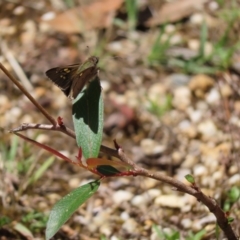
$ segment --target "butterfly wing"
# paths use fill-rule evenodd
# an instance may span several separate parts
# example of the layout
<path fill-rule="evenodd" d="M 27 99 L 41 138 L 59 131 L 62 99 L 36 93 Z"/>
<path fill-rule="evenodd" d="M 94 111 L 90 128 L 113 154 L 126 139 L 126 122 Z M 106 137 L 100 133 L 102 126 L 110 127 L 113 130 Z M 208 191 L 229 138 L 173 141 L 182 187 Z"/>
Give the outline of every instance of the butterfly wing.
<path fill-rule="evenodd" d="M 69 96 L 71 90 L 72 82 L 73 84 L 74 75 L 79 65 L 80 64 L 74 64 L 64 67 L 58 67 L 50 69 L 47 71 L 46 72 L 46 76 L 63 91 L 66 96 Z"/>
<path fill-rule="evenodd" d="M 96 66 L 92 66 L 94 67 L 90 67 L 84 70 L 78 74 L 76 75 L 78 76 L 74 77 L 72 85 L 72 90 L 70 94 L 70 95 L 73 99 L 77 97 L 77 96 L 82 90 L 87 82 L 89 82 L 97 75 L 98 69 L 97 70 Z"/>
<path fill-rule="evenodd" d="M 98 58 L 94 56 L 92 56 L 86 61 L 82 64 L 75 64 L 64 67 L 58 67 L 50 69 L 46 72 L 46 76 L 56 84 L 64 93 L 67 96 L 74 99 L 82 90 L 85 84 L 94 78 L 97 74 L 98 70 L 97 68 Z"/>

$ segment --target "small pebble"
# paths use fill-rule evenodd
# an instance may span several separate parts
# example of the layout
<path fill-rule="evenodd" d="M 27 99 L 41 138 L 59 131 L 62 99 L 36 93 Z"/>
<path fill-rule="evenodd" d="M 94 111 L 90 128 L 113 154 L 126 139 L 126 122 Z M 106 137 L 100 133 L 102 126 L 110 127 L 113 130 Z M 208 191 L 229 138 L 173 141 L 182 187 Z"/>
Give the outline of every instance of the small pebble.
<path fill-rule="evenodd" d="M 114 235 L 110 237 L 110 240 L 119 240 L 119 237 L 118 236 L 114 236 Z"/>
<path fill-rule="evenodd" d="M 175 88 L 177 88 L 183 86 L 187 86 L 190 80 L 190 77 L 188 75 L 176 73 L 174 74 L 168 75 L 164 80 L 163 82 L 166 82 L 170 89 Z"/>
<path fill-rule="evenodd" d="M 143 180 L 143 187 L 146 189 L 152 189 L 157 185 L 157 181 L 155 179 L 147 178 Z"/>
<path fill-rule="evenodd" d="M 200 39 L 191 39 L 187 40 L 187 42 L 189 49 L 193 50 L 198 52 L 201 46 L 201 44 L 199 40 Z M 205 55 L 208 55 L 212 53 L 213 47 L 211 42 L 206 41 L 204 45 L 204 51 Z"/>
<path fill-rule="evenodd" d="M 187 155 L 184 160 L 181 166 L 184 168 L 190 168 L 190 169 L 194 166 L 195 166 L 198 160 L 196 156 L 192 155 Z"/>
<path fill-rule="evenodd" d="M 175 33 L 175 34 L 171 36 L 170 40 L 170 44 L 172 45 L 176 45 L 182 43 L 183 42 L 183 38 L 181 34 L 179 34 Z"/>
<path fill-rule="evenodd" d="M 208 170 L 207 169 L 204 165 L 200 164 L 196 164 L 193 169 L 193 175 L 196 176 L 200 176 L 204 175 L 203 176 L 208 174 Z"/>
<path fill-rule="evenodd" d="M 136 233 L 137 233 L 137 227 L 138 225 L 136 221 L 134 220 L 136 219 L 131 218 L 127 219 L 122 225 L 122 228 L 129 233 L 133 234 Z"/>
<path fill-rule="evenodd" d="M 103 223 L 100 227 L 99 229 L 101 233 L 105 235 L 107 237 L 109 237 L 113 231 L 112 227 L 110 227 L 110 224 L 104 223 L 103 221 Z"/>
<path fill-rule="evenodd" d="M 223 179 L 224 175 L 223 177 L 224 173 L 221 171 L 216 171 L 218 172 L 214 172 L 212 175 L 212 178 L 216 181 L 218 181 L 222 179 Z"/>
<path fill-rule="evenodd" d="M 180 223 L 182 225 L 184 229 L 188 229 L 191 228 L 192 224 L 192 220 L 188 218 L 184 219 L 182 219 Z"/>
<path fill-rule="evenodd" d="M 135 195 L 131 201 L 131 204 L 134 206 L 144 206 L 148 203 L 150 199 L 149 197 L 145 195 L 146 196 L 142 195 L 136 195 L 136 197 Z"/>
<path fill-rule="evenodd" d="M 188 120 L 186 120 L 182 121 L 179 125 L 179 127 L 183 133 L 184 134 L 189 138 L 195 138 L 197 135 L 197 131 L 196 127 L 191 124 Z"/>
<path fill-rule="evenodd" d="M 205 18 L 203 14 L 199 13 L 194 13 L 190 18 L 190 22 L 195 25 L 201 25 L 203 23 Z"/>
<path fill-rule="evenodd" d="M 130 218 L 129 213 L 125 211 L 121 213 L 120 216 L 123 221 L 125 221 Z"/>
<path fill-rule="evenodd" d="M 204 116 L 204 112 L 201 110 L 194 110 L 194 109 L 190 107 L 190 108 L 187 109 L 187 112 L 189 117 L 191 121 L 191 122 L 196 123 L 202 120 L 203 116 Z"/>
<path fill-rule="evenodd" d="M 181 181 L 188 185 L 189 183 L 185 178 L 185 177 L 187 174 L 191 174 L 191 170 L 189 169 L 181 168 L 177 170 L 176 179 L 177 180 Z"/>
<path fill-rule="evenodd" d="M 121 204 L 124 201 L 128 201 L 132 199 L 133 197 L 133 193 L 123 190 L 118 190 L 120 191 L 115 192 L 112 197 L 113 201 L 117 204 Z"/>
<path fill-rule="evenodd" d="M 162 207 L 179 208 L 181 209 L 185 204 L 185 202 L 182 196 L 170 195 L 162 195 L 158 197 L 157 197 L 154 202 L 154 204 L 164 206 Z"/>
<path fill-rule="evenodd" d="M 229 178 L 228 181 L 229 185 L 234 185 L 240 182 L 240 174 L 238 174 L 240 173 L 236 174 Z"/>
<path fill-rule="evenodd" d="M 190 91 L 188 87 L 178 87 L 180 88 L 176 88 L 173 93 L 173 100 L 172 102 L 173 106 L 179 110 L 186 110 L 189 105 L 190 107 L 191 101 L 191 95 Z"/>
<path fill-rule="evenodd" d="M 59 194 L 55 193 L 50 193 L 46 195 L 47 199 L 49 200 L 50 204 L 54 204 L 61 199 L 61 196 Z"/>
<path fill-rule="evenodd" d="M 74 189 L 80 186 L 80 182 L 79 178 L 71 178 L 69 181 L 69 186 L 73 189 Z"/>
<path fill-rule="evenodd" d="M 149 88 L 148 93 L 148 98 L 152 101 L 159 105 L 162 105 L 165 100 L 166 92 L 166 87 L 161 83 L 158 83 L 154 84 Z"/>
<path fill-rule="evenodd" d="M 238 166 L 234 165 L 231 165 L 229 169 L 229 174 L 234 175 L 232 174 L 238 173 L 239 169 Z"/>
<path fill-rule="evenodd" d="M 211 90 L 206 96 L 206 102 L 210 104 L 218 104 L 220 101 L 221 97 L 217 89 L 211 89 Z"/>
<path fill-rule="evenodd" d="M 172 158 L 172 163 L 174 163 L 176 165 L 180 164 L 182 161 L 184 157 L 184 153 L 179 151 L 174 151 L 171 156 Z"/>
<path fill-rule="evenodd" d="M 149 138 L 147 139 L 143 139 L 140 144 L 141 147 L 145 155 L 150 155 L 159 154 L 163 152 L 164 152 L 165 148 L 165 146 L 161 145 L 156 141 L 153 140 Z"/>
<path fill-rule="evenodd" d="M 25 8 L 23 6 L 19 6 L 17 7 L 13 10 L 13 14 L 16 15 L 23 15 L 21 14 L 25 13 Z"/>
<path fill-rule="evenodd" d="M 39 134 L 36 139 L 37 142 L 44 144 L 44 143 L 48 143 L 50 140 L 50 139 L 49 135 L 45 134 Z"/>
<path fill-rule="evenodd" d="M 41 20 L 46 21 L 48 21 L 54 19 L 56 17 L 56 13 L 52 11 L 51 12 L 47 12 L 41 16 Z"/>
<path fill-rule="evenodd" d="M 217 129 L 215 125 L 212 120 L 207 120 L 205 121 L 200 123 L 197 128 L 200 134 L 202 134 L 202 136 L 204 139 L 208 139 L 212 137 L 216 137 L 217 135 Z"/>
<path fill-rule="evenodd" d="M 220 88 L 221 94 L 222 96 L 227 98 L 232 96 L 233 92 L 231 87 L 229 85 L 225 84 Z"/>
<path fill-rule="evenodd" d="M 199 97 L 203 97 L 205 92 L 209 89 L 213 87 L 215 80 L 210 77 L 206 75 L 202 74 L 192 77 L 189 83 L 189 88 Z"/>
<path fill-rule="evenodd" d="M 157 197 L 161 195 L 162 193 L 162 191 L 160 189 L 152 188 L 148 190 L 147 190 L 145 194 L 149 197 L 150 197 L 150 199 L 156 198 Z"/>
<path fill-rule="evenodd" d="M 196 232 L 200 231 L 200 229 L 201 231 L 203 227 L 202 224 L 198 221 L 200 220 L 195 220 L 192 225 L 192 228 L 191 229 Z"/>

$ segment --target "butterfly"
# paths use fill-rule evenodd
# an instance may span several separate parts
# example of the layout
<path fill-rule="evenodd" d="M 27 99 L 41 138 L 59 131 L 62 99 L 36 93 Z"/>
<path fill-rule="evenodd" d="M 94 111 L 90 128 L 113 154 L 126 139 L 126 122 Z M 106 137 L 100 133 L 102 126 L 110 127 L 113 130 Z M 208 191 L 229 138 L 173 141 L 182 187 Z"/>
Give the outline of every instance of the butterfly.
<path fill-rule="evenodd" d="M 82 90 L 87 82 L 90 82 L 97 75 L 98 71 L 97 65 L 99 60 L 97 57 L 93 56 L 89 58 L 86 61 L 81 64 L 75 64 L 62 67 L 51 68 L 45 73 L 47 77 L 61 89 L 66 96 L 74 100 L 77 96 Z"/>

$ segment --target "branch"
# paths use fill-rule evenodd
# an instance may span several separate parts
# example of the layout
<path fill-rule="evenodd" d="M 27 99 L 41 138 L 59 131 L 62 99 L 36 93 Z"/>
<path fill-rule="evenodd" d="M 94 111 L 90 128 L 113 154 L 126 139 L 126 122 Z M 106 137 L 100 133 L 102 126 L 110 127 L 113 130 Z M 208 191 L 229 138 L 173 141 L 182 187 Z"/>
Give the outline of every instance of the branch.
<path fill-rule="evenodd" d="M 67 128 L 65 125 L 51 125 L 43 124 L 27 123 L 23 123 L 22 125 L 16 128 L 10 130 L 10 132 L 16 133 L 17 132 L 25 131 L 29 129 L 36 129 L 47 130 L 58 131 L 63 133 L 75 139 L 76 139 L 76 136 L 72 129 Z M 119 158 L 119 156 L 117 150 L 113 149 L 103 145 L 101 145 L 100 150 L 103 153 L 110 156 L 115 156 L 113 157 Z"/>
<path fill-rule="evenodd" d="M 66 125 L 53 125 L 43 124 L 27 123 L 23 123 L 23 124 L 16 128 L 10 130 L 10 132 L 16 133 L 17 132 L 25 131 L 29 129 L 36 129 L 47 130 L 58 131 L 63 133 L 75 139 L 76 136 L 74 132 L 70 129 L 66 127 L 64 126 Z"/>
<path fill-rule="evenodd" d="M 177 180 L 159 173 L 154 173 L 147 170 L 143 168 L 138 167 L 131 159 L 127 157 L 122 149 L 123 148 L 118 148 L 118 150 L 119 158 L 125 163 L 129 164 L 133 169 L 135 174 L 139 176 L 143 176 L 158 180 L 171 185 L 172 186 L 178 191 L 189 194 L 195 197 L 198 201 L 202 202 L 205 206 L 207 206 L 210 212 L 212 212 L 215 216 L 217 220 L 217 222 L 219 226 L 225 234 L 228 239 L 233 240 L 237 240 L 237 237 L 232 229 L 230 224 L 228 222 L 227 216 L 214 199 L 205 195 L 195 184 L 191 186 L 188 186 L 181 182 Z M 115 145 L 116 147 L 116 143 L 115 141 Z"/>
<path fill-rule="evenodd" d="M 25 88 L 21 85 L 19 81 L 14 78 L 4 66 L 0 63 L 0 68 L 8 77 L 26 96 L 42 113 L 53 125 L 56 125 L 57 123 L 55 119 L 38 103 Z"/>
<path fill-rule="evenodd" d="M 188 186 L 183 183 L 168 176 L 158 173 L 151 172 L 147 170 L 136 165 L 131 159 L 127 157 L 122 148 L 117 145 L 115 140 L 115 145 L 118 150 L 115 150 L 102 145 L 101 146 L 101 152 L 119 158 L 122 162 L 126 163 L 132 167 L 134 172 L 134 176 L 142 176 L 151 178 L 168 184 L 174 187 L 178 191 L 189 194 L 195 197 L 199 201 L 203 203 L 204 205 L 208 207 L 209 211 L 215 215 L 218 224 L 225 234 L 227 238 L 233 240 L 237 240 L 237 238 L 231 227 L 229 223 L 226 215 L 214 199 L 205 195 L 196 185 Z M 54 125 L 38 124 L 28 124 L 24 123 L 20 127 L 10 130 L 15 133 L 29 129 L 37 129 L 58 131 L 62 132 L 75 139 L 75 134 L 72 130 L 68 128 L 63 125 L 58 125 L 52 126 Z"/>

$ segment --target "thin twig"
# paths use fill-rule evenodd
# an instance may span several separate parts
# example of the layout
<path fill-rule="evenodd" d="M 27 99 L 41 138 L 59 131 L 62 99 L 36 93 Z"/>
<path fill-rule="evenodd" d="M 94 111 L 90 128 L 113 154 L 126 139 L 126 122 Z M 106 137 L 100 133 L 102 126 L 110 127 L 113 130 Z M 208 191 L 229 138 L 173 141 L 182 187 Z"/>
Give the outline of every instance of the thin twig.
<path fill-rule="evenodd" d="M 23 123 L 22 125 L 16 128 L 10 130 L 10 132 L 14 132 L 13 133 L 24 131 L 30 129 L 36 129 L 47 130 L 58 131 L 63 133 L 75 139 L 76 139 L 76 136 L 74 132 L 70 129 L 64 126 L 56 125 L 39 124 L 29 123 Z M 110 156 L 115 156 L 113 157 L 119 158 L 119 156 L 117 150 L 113 149 L 103 145 L 101 145 L 100 150 L 103 153 Z"/>
<path fill-rule="evenodd" d="M 47 130 L 58 131 L 62 132 L 67 135 L 75 139 L 76 137 L 75 133 L 70 129 L 66 127 L 63 127 L 59 125 L 53 125 L 43 124 L 27 123 L 23 123 L 22 125 L 16 128 L 10 130 L 10 132 L 14 132 L 12 133 L 24 131 L 30 129 L 36 129 Z"/>
<path fill-rule="evenodd" d="M 32 96 L 20 83 L 20 82 L 15 79 L 4 66 L 0 63 L 0 68 L 19 89 L 24 93 L 27 97 L 42 113 L 53 125 L 57 125 L 57 123 L 55 119 L 38 103 Z"/>
<path fill-rule="evenodd" d="M 73 161 L 61 153 L 50 147 L 38 142 L 23 135 L 19 133 L 15 132 L 14 133 L 14 134 L 33 144 L 50 152 L 60 158 L 68 162 L 73 164 L 78 165 L 78 163 Z"/>

